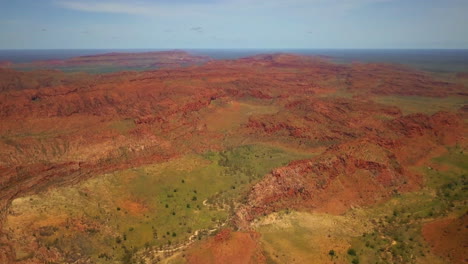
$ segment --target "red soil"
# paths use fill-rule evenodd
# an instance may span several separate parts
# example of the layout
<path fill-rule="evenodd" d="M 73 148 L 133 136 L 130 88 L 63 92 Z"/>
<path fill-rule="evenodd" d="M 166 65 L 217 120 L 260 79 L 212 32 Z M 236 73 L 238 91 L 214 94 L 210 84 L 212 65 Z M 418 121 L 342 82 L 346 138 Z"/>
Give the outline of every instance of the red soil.
<path fill-rule="evenodd" d="M 211 263 L 215 264 L 220 263 L 245 264 L 258 264 L 265 263 L 265 258 L 262 253 L 260 246 L 258 243 L 258 238 L 259 234 L 252 232 L 233 232 L 227 229 L 224 229 L 215 236 L 194 246 L 189 250 L 186 258 L 188 263 L 193 264 L 207 264 Z"/>
<path fill-rule="evenodd" d="M 468 262 L 467 252 L 468 244 L 468 215 L 466 214 L 459 218 L 447 218 L 435 221 L 424 225 L 422 230 L 424 238 L 431 246 L 434 253 L 442 257 L 450 260 L 450 262 L 455 264 Z"/>

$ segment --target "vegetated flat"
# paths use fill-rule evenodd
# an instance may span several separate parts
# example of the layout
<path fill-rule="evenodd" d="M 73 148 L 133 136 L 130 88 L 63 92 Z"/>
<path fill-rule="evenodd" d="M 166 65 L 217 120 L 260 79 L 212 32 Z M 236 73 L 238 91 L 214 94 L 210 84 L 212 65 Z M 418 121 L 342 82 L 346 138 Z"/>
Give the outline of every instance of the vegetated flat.
<path fill-rule="evenodd" d="M 85 254 L 100 263 L 112 263 L 117 260 L 121 260 L 134 253 L 134 249 L 155 247 L 161 251 L 175 245 L 182 245 L 188 241 L 208 235 L 208 231 L 226 223 L 233 207 L 252 184 L 273 168 L 287 164 L 291 160 L 308 157 L 308 156 L 262 145 L 241 146 L 227 151 L 206 153 L 202 156 L 194 155 L 186 156 L 168 162 L 130 169 L 96 177 L 76 185 L 57 188 L 41 194 L 23 197 L 13 201 L 5 225 L 16 247 L 22 248 L 18 260 L 35 254 L 27 245 L 35 237 L 39 243 L 68 253 L 71 262 L 74 254 Z M 28 230 L 21 230 L 23 226 L 28 226 Z"/>
<path fill-rule="evenodd" d="M 372 63 L 337 64 L 325 58 L 290 54 L 266 54 L 237 59 L 215 60 L 182 52 L 161 52 L 148 54 L 111 54 L 26 64 L 32 71 L 20 71 L 8 66 L 0 69 L 0 210 L 0 263 L 374 263 L 464 263 L 467 219 L 467 85 L 465 73 L 432 73 L 392 64 Z M 138 67 L 138 72 L 120 71 Z M 93 73 L 76 73 L 87 69 Z"/>
<path fill-rule="evenodd" d="M 254 115 L 269 114 L 274 114 L 278 112 L 278 106 L 272 105 L 264 105 L 253 102 L 245 101 L 246 102 L 230 101 L 232 102 L 221 103 L 220 107 L 206 117 L 207 129 L 217 131 L 229 131 L 234 129 L 242 125 L 247 123 L 250 116 Z"/>
<path fill-rule="evenodd" d="M 395 106 L 401 109 L 404 114 L 424 113 L 430 115 L 436 113 L 440 111 L 455 111 L 467 104 L 468 102 L 466 98 L 460 97 L 455 97 L 435 98 L 431 97 L 411 96 L 380 96 L 373 99 L 379 103 Z"/>

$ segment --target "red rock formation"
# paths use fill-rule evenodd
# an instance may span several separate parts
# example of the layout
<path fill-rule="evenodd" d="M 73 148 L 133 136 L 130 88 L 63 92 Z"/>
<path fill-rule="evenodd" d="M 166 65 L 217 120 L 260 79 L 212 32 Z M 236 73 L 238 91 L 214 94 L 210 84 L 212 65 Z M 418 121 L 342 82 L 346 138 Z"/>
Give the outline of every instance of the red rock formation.
<path fill-rule="evenodd" d="M 408 68 L 390 65 L 380 64 L 359 64 L 354 64 L 346 76 L 346 82 L 350 90 L 367 93 L 386 95 L 403 95 L 410 96 L 412 95 L 437 97 L 446 96 L 457 91 L 463 90 L 463 86 L 459 84 L 449 82 L 435 79 L 426 73 L 413 70 Z"/>
<path fill-rule="evenodd" d="M 421 179 L 407 170 L 407 166 L 417 164 L 445 145 L 464 141 L 466 112 L 463 108 L 455 113 L 438 113 L 432 116 L 420 114 L 404 116 L 397 107 L 381 105 L 372 101 L 372 95 L 463 96 L 464 88 L 458 84 L 438 80 L 425 73 L 395 66 L 375 64 L 337 65 L 320 58 L 282 54 L 257 56 L 236 60 L 210 61 L 202 65 L 194 65 L 208 60 L 174 52 L 164 55 L 159 65 L 169 66 L 191 63 L 190 67 L 165 69 L 143 72 L 125 72 L 106 74 L 65 73 L 51 70 L 22 72 L 0 68 L 0 211 L 3 217 L 12 198 L 53 186 L 78 181 L 96 174 L 160 161 L 188 153 L 222 149 L 228 136 L 276 142 L 304 149 L 327 148 L 325 153 L 310 160 L 295 162 L 268 175 L 251 190 L 245 207 L 239 209 L 239 223 L 247 222 L 264 213 L 285 208 L 293 208 L 340 213 L 353 206 L 370 204 L 389 197 L 394 192 L 417 188 Z M 277 114 L 250 115 L 247 123 L 228 133 L 208 131 L 204 118 L 218 106 L 212 102 L 218 98 L 227 101 L 248 99 L 277 106 L 279 110 Z M 85 65 L 95 63 L 117 64 L 130 59 L 123 55 L 108 54 L 102 56 L 79 58 L 53 64 Z M 10 252 L 6 239 L 0 235 L 1 254 L 0 263 Z M 152 54 L 146 54 L 127 64 L 149 62 L 144 57 Z M 354 96 L 349 98 L 339 97 L 346 91 Z M 182 61 L 177 61 L 178 56 L 185 56 Z"/>
<path fill-rule="evenodd" d="M 438 113 L 432 116 L 428 116 L 420 114 L 402 117 L 384 123 L 386 133 L 364 132 L 360 135 L 361 139 L 348 140 L 340 144 L 329 147 L 325 153 L 309 160 L 294 162 L 285 167 L 274 170 L 261 181 L 254 186 L 248 196 L 247 203 L 238 210 L 236 221 L 240 227 L 247 227 L 249 222 L 261 215 L 288 208 L 317 211 L 331 213 L 342 213 L 351 207 L 371 204 L 388 198 L 398 192 L 413 190 L 422 185 L 422 178 L 405 168 L 431 157 L 431 152 L 452 144 L 456 142 L 463 142 L 466 128 L 459 116 L 448 113 Z"/>

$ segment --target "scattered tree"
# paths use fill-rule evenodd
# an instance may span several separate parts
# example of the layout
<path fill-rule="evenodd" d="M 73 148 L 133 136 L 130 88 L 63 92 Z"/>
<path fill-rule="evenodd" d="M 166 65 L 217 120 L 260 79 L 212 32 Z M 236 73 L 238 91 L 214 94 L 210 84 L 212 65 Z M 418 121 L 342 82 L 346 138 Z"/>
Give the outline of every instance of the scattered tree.
<path fill-rule="evenodd" d="M 353 248 L 349 248 L 351 249 L 348 249 L 347 253 L 352 256 L 356 256 L 356 252 Z"/>

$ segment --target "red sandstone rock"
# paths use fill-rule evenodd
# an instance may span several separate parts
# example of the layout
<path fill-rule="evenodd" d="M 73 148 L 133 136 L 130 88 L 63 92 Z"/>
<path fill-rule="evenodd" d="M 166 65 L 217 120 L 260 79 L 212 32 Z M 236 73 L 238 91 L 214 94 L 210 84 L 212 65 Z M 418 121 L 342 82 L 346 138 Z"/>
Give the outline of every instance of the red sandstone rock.
<path fill-rule="evenodd" d="M 415 189 L 421 184 L 421 178 L 408 171 L 407 167 L 422 162 L 448 144 L 466 144 L 466 106 L 455 112 L 441 112 L 434 115 L 416 114 L 404 116 L 398 107 L 377 104 L 370 99 L 375 95 L 463 96 L 464 88 L 458 84 L 438 80 L 425 73 L 395 66 L 375 64 L 337 65 L 320 58 L 282 54 L 256 56 L 237 60 L 211 61 L 202 65 L 143 72 L 125 72 L 95 75 L 80 73 L 66 74 L 59 71 L 47 70 L 24 72 L 0 68 L 0 211 L 5 212 L 11 200 L 26 193 L 39 191 L 48 186 L 81 180 L 96 174 L 165 160 L 188 153 L 224 149 L 227 136 L 235 134 L 240 137 L 281 143 L 293 147 L 309 149 L 327 149 L 324 153 L 309 160 L 293 162 L 287 166 L 275 169 L 251 189 L 247 203 L 237 211 L 237 222 L 241 227 L 260 215 L 285 208 L 340 213 L 353 206 L 371 204 L 390 197 L 393 193 Z M 276 105 L 280 111 L 274 114 L 250 115 L 247 123 L 227 134 L 207 130 L 204 116 L 218 106 L 212 102 L 219 98 L 228 101 L 249 99 Z M 79 58 L 66 63 L 86 64 L 98 61 L 113 62 L 116 55 L 110 54 L 93 58 Z M 1 252 L 0 261 L 10 258 L 7 243 L 0 233 Z M 245 241 L 254 245 L 256 240 L 249 234 L 230 237 L 225 241 Z M 353 98 L 331 96 L 340 89 L 353 93 Z M 168 59 L 173 60 L 177 54 L 171 54 Z"/>

